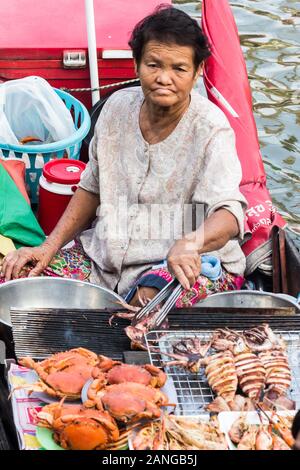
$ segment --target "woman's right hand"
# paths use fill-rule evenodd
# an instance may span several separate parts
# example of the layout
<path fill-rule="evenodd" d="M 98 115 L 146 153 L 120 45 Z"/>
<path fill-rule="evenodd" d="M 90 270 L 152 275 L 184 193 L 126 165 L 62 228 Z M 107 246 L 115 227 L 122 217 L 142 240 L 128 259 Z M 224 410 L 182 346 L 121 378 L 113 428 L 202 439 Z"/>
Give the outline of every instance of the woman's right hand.
<path fill-rule="evenodd" d="M 28 276 L 30 277 L 39 275 L 48 265 L 58 250 L 57 248 L 45 243 L 38 247 L 23 247 L 7 254 L 3 261 L 2 268 L 2 277 L 5 277 L 5 281 L 18 278 L 23 268 L 28 264 L 32 265 L 33 267 Z"/>

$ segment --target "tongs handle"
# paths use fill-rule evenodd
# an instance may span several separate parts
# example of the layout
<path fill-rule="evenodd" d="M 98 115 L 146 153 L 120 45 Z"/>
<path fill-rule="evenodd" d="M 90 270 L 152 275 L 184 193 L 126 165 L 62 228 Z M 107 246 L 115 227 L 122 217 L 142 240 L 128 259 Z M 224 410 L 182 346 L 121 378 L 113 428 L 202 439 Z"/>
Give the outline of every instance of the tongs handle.
<path fill-rule="evenodd" d="M 274 422 L 267 414 L 263 408 L 257 403 L 255 404 L 256 410 L 256 411 L 260 413 L 262 412 L 267 420 L 269 421 L 269 423 L 273 424 Z"/>
<path fill-rule="evenodd" d="M 155 328 L 159 328 L 166 318 L 169 312 L 173 307 L 176 303 L 177 300 L 181 294 L 183 290 L 183 289 L 182 285 L 178 283 L 177 288 L 176 286 L 174 290 L 172 293 L 168 298 L 162 308 L 158 316 L 155 321 Z"/>
<path fill-rule="evenodd" d="M 139 321 L 151 311 L 162 301 L 169 296 L 169 295 L 173 290 L 179 283 L 179 281 L 175 278 L 170 282 L 144 307 L 136 314 L 132 323 L 133 325 L 135 324 Z"/>

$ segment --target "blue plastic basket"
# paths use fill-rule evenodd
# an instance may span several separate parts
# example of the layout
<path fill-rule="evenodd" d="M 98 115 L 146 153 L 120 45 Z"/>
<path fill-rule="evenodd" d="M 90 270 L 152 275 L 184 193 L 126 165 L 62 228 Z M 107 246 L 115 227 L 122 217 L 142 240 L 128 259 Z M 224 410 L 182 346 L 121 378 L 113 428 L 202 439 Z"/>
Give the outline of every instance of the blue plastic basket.
<path fill-rule="evenodd" d="M 39 181 L 42 171 L 42 166 L 50 160 L 56 158 L 66 158 L 79 159 L 82 142 L 89 131 L 91 123 L 90 117 L 88 112 L 84 105 L 70 94 L 58 89 L 54 88 L 54 90 L 62 100 L 70 111 L 73 119 L 76 130 L 73 135 L 66 139 L 47 144 L 33 145 L 12 145 L 0 143 L 0 149 L 4 158 L 11 159 L 25 159 L 25 155 L 28 155 L 29 163 L 30 167 L 26 168 L 26 182 L 29 186 L 30 190 L 30 198 L 32 203 L 38 203 L 38 187 Z M 42 165 L 36 165 L 38 162 L 37 157 L 42 157 Z"/>

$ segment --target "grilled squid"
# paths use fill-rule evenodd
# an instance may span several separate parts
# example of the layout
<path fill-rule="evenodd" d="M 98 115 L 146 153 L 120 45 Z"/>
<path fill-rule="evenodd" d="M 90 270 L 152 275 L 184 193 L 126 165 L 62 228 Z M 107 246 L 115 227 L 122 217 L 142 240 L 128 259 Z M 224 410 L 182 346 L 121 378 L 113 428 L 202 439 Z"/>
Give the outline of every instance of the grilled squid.
<path fill-rule="evenodd" d="M 261 352 L 258 357 L 264 366 L 266 373 L 266 385 L 271 389 L 280 393 L 281 394 L 285 394 L 288 390 L 290 386 L 291 382 L 291 373 L 290 368 L 288 364 L 288 359 L 286 354 L 284 351 L 276 350 L 270 350 L 272 351 Z"/>
<path fill-rule="evenodd" d="M 228 403 L 232 402 L 235 396 L 237 390 L 238 380 L 237 373 L 235 367 L 233 355 L 230 351 L 224 351 L 226 352 L 221 352 L 208 357 L 205 371 L 209 385 L 216 394 L 224 399 Z"/>
<path fill-rule="evenodd" d="M 266 372 L 264 367 L 262 363 L 258 357 L 252 352 L 247 351 L 239 354 L 235 357 L 235 365 L 237 373 L 239 386 L 245 395 L 251 399 L 255 400 L 259 398 L 260 391 L 264 388 L 266 377 Z"/>

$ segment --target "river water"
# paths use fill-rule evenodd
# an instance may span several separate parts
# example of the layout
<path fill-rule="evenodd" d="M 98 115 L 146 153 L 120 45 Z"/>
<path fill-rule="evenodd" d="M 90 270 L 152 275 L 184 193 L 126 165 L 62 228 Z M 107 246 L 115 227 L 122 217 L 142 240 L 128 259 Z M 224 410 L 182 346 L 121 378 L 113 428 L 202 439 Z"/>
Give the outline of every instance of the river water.
<path fill-rule="evenodd" d="M 240 40 L 247 67 L 252 93 L 254 108 L 254 112 L 264 164 L 267 175 L 267 183 L 274 203 L 278 210 L 288 222 L 289 229 L 293 231 L 295 241 L 300 247 L 300 146 L 299 142 L 300 126 L 300 1 L 292 0 L 230 0 L 230 2 L 240 35 Z M 196 18 L 201 18 L 201 0 L 193 2 L 188 2 L 181 0 L 174 0 L 173 4 Z"/>

